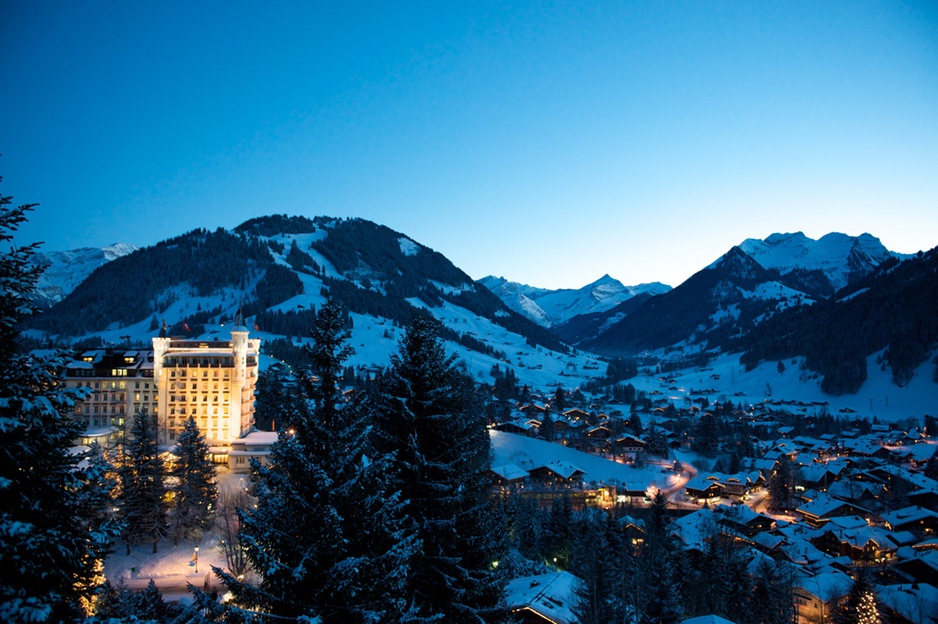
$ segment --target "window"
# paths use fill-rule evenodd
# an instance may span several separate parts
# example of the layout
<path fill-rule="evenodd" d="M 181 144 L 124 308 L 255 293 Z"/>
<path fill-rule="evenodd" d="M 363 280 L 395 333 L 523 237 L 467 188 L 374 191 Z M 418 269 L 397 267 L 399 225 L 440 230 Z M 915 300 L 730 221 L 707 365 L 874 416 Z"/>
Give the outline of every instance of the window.
<path fill-rule="evenodd" d="M 137 381 L 135 383 L 135 389 L 139 389 L 140 387 L 140 383 L 141 382 Z"/>

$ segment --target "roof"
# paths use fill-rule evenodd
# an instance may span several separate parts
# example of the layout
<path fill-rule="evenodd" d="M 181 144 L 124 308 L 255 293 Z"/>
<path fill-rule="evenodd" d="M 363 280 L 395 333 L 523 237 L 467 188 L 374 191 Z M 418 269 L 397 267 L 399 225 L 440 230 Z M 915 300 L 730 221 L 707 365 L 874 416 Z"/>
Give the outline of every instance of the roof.
<path fill-rule="evenodd" d="M 916 583 L 885 586 L 876 586 L 877 599 L 891 609 L 914 624 L 930 624 L 934 621 L 929 615 L 938 612 L 938 589 L 928 583 Z"/>
<path fill-rule="evenodd" d="M 567 571 L 518 578 L 508 582 L 505 591 L 506 605 L 513 611 L 528 609 L 558 624 L 573 624 L 579 621 L 574 609 L 577 602 L 576 588 L 582 581 Z"/>
<path fill-rule="evenodd" d="M 890 527 L 894 527 L 916 522 L 929 518 L 938 518 L 938 513 L 918 506 L 910 506 L 888 513 L 882 514 L 882 518 Z"/>
<path fill-rule="evenodd" d="M 795 586 L 801 588 L 816 597 L 826 602 L 840 598 L 848 593 L 853 581 L 847 574 L 837 571 L 830 571 L 811 576 L 798 576 L 795 582 Z"/>
<path fill-rule="evenodd" d="M 529 473 L 525 470 L 511 463 L 493 466 L 489 469 L 497 475 L 502 478 L 509 481 L 517 479 L 522 479 L 528 477 Z"/>

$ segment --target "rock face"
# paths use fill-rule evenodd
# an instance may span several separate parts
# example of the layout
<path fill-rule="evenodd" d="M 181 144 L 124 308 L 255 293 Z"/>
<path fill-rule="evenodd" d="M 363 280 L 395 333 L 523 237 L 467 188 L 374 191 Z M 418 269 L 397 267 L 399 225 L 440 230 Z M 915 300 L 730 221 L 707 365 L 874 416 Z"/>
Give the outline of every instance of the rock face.
<path fill-rule="evenodd" d="M 137 250 L 136 246 L 126 243 L 117 243 L 101 248 L 83 248 L 66 251 L 55 251 L 44 253 L 39 253 L 34 256 L 34 262 L 38 265 L 46 267 L 37 284 L 37 293 L 36 302 L 43 308 L 50 308 L 68 295 L 97 268 L 113 260 L 127 255 Z"/>

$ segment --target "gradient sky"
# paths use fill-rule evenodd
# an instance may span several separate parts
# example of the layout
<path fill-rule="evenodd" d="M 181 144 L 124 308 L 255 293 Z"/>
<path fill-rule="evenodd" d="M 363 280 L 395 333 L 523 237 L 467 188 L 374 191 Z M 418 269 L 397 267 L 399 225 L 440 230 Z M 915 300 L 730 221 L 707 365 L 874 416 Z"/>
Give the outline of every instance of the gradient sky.
<path fill-rule="evenodd" d="M 387 225 L 442 253 L 476 279 L 491 273 L 544 288 L 579 287 L 607 273 L 629 285 L 658 280 L 675 286 L 744 239 L 779 232 L 873 234 L 894 251 L 909 253 L 938 246 L 938 2 L 512 2 L 511 8 L 484 2 L 44 2 L 0 0 L 0 191 L 19 203 L 40 203 L 17 242 L 45 241 L 46 251 L 129 242 L 142 247 L 198 227 L 233 227 L 249 218 L 274 213 L 363 217 Z"/>

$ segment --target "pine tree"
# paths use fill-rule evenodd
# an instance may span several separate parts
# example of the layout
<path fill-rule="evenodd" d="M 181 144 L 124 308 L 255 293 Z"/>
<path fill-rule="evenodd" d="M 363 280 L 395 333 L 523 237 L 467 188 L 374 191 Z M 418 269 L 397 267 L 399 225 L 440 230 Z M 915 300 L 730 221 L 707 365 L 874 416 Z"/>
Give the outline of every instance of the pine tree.
<path fill-rule="evenodd" d="M 415 315 L 383 382 L 377 429 L 379 450 L 394 455 L 394 474 L 409 516 L 415 520 L 423 548 L 411 563 L 406 599 L 417 607 L 417 614 L 428 621 L 441 618 L 449 622 L 493 621 L 502 617 L 498 607 L 502 591 L 500 578 L 493 569 L 493 561 L 498 560 L 497 542 L 490 537 L 496 527 L 488 506 L 486 471 L 490 463 L 489 442 L 482 409 L 473 404 L 472 382 L 454 366 L 454 357 L 447 355 L 438 335 L 438 322 L 423 314 Z"/>
<path fill-rule="evenodd" d="M 176 452 L 177 458 L 170 472 L 170 476 L 175 482 L 174 488 L 175 498 L 170 517 L 170 529 L 177 546 L 180 538 L 191 538 L 195 532 L 208 526 L 212 519 L 217 497 L 217 490 L 215 482 L 216 473 L 215 468 L 209 457 L 209 449 L 196 423 L 194 417 L 190 416 L 185 422 L 183 432 L 179 435 Z"/>
<path fill-rule="evenodd" d="M 107 512 L 109 491 L 102 462 L 96 460 L 83 467 L 91 453 L 71 453 L 73 441 L 82 433 L 82 426 L 66 416 L 67 409 L 86 396 L 80 391 L 66 388 L 56 372 L 64 367 L 65 356 L 38 357 L 22 351 L 17 325 L 36 310 L 29 299 L 41 270 L 30 262 L 37 249 L 36 244 L 0 252 L 0 497 L 4 501 L 0 509 L 0 621 L 13 623 L 69 620 L 84 614 L 101 579 L 100 566 L 118 529 Z M 26 214 L 33 206 L 10 207 L 11 198 L 0 196 L 0 244 L 9 244 L 13 233 L 26 219 Z"/>
<path fill-rule="evenodd" d="M 200 606 L 209 606 L 224 621 L 252 618 L 255 610 L 287 618 L 318 618 L 323 622 L 405 622 L 409 605 L 402 598 L 410 558 L 417 546 L 405 517 L 399 495 L 389 488 L 386 460 L 373 452 L 368 443 L 372 408 L 366 396 L 344 406 L 338 385 L 345 361 L 351 354 L 343 311 L 329 302 L 319 310 L 312 332 L 314 343 L 309 353 L 313 369 L 298 380 L 303 397 L 289 432 L 282 432 L 271 450 L 269 466 L 252 465 L 257 507 L 242 514 L 242 541 L 248 557 L 262 581 L 254 587 L 214 567 L 215 572 L 229 588 L 235 598 L 224 607 L 207 605 L 204 594 L 196 596 Z"/>
<path fill-rule="evenodd" d="M 120 514 L 125 524 L 123 535 L 128 555 L 133 544 L 151 542 L 153 554 L 157 552 L 159 540 L 165 535 L 167 527 L 166 474 L 165 466 L 158 446 L 156 418 L 144 409 L 137 414 L 131 429 L 131 439 L 125 443 L 123 462 L 119 469 L 121 484 L 121 491 L 119 499 Z"/>

